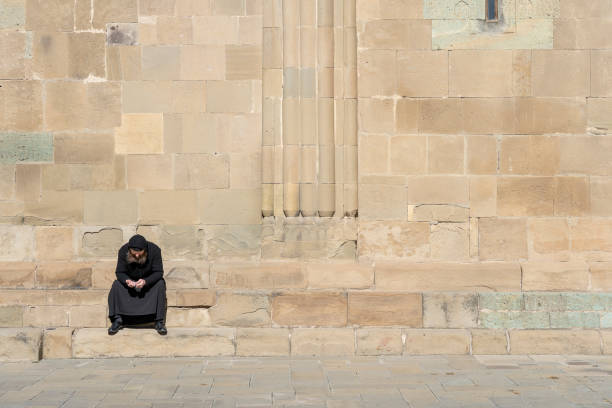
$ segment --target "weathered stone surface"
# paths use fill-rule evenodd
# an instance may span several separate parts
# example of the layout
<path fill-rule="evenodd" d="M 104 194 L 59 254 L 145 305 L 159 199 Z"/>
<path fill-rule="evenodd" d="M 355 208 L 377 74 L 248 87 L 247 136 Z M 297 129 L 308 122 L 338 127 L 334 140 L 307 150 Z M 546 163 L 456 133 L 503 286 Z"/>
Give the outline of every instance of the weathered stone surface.
<path fill-rule="evenodd" d="M 485 4 L 476 0 L 470 0 L 458 3 L 452 0 L 445 0 L 441 1 L 431 0 L 424 0 L 424 18 L 429 19 L 485 19 Z"/>
<path fill-rule="evenodd" d="M 203 224 L 236 224 L 240 225 L 261 224 L 261 189 L 237 190 L 232 189 L 230 190 L 200 190 L 199 195 L 199 203 L 200 219 Z"/>
<path fill-rule="evenodd" d="M 207 240 L 207 251 L 209 260 L 218 260 L 238 258 L 255 258 L 259 255 L 262 242 L 262 227 L 259 225 L 228 225 L 226 226 L 210 226 L 206 228 Z"/>
<path fill-rule="evenodd" d="M 12 328 L 8 329 L 0 329 L 0 361 L 38 361 L 40 358 L 40 349 L 42 341 L 42 331 L 39 329 L 31 329 L 21 328 L 17 329 Z"/>
<path fill-rule="evenodd" d="M 479 310 L 493 310 L 516 311 L 524 310 L 524 302 L 523 295 L 520 291 L 519 293 L 479 293 Z"/>
<path fill-rule="evenodd" d="M 0 290 L 0 305 L 23 305 L 40 305 L 45 304 L 45 295 L 44 291 L 38 290 L 31 290 L 18 289 L 14 290 Z"/>
<path fill-rule="evenodd" d="M 5 79 L 24 79 L 26 76 L 26 43 L 30 37 L 24 33 L 19 33 L 5 32 L 0 34 L 0 51 L 6 56 L 0 64 L 0 76 Z M 4 6 L 0 5 L 0 28 L 8 23 L 8 22 L 3 21 L 3 10 Z"/>
<path fill-rule="evenodd" d="M 525 219 L 481 218 L 478 225 L 479 231 L 479 257 L 483 260 L 492 260 L 509 261 L 527 258 L 527 228 Z"/>
<path fill-rule="evenodd" d="M 248 264 L 213 264 L 213 272 L 215 276 L 215 286 L 221 288 L 257 289 L 304 288 L 306 285 L 306 280 L 300 264 L 292 262 L 290 263 L 281 262 L 275 263 L 270 262 L 256 265 Z"/>
<path fill-rule="evenodd" d="M 485 263 L 412 263 L 377 262 L 375 270 L 376 276 L 376 288 L 384 290 L 403 290 L 415 292 L 428 291 L 516 291 L 520 290 L 521 271 L 518 263 L 489 262 Z"/>
<path fill-rule="evenodd" d="M 279 325 L 286 326 L 345 326 L 347 322 L 347 299 L 345 294 L 331 293 L 297 293 L 295 294 L 284 294 L 273 297 L 271 303 L 271 310 L 273 322 Z"/>
<path fill-rule="evenodd" d="M 356 332 L 357 354 L 360 355 L 401 355 L 403 350 L 402 337 L 402 333 L 401 329 L 358 329 Z"/>
<path fill-rule="evenodd" d="M 565 133 L 584 133 L 586 126 L 586 102 L 584 98 L 556 98 L 540 97 L 538 98 L 520 98 L 516 100 L 516 131 L 522 134 Z M 575 149 L 571 154 L 576 154 L 576 157 L 581 157 Z M 581 138 L 571 138 L 574 139 L 583 139 Z"/>
<path fill-rule="evenodd" d="M 352 263 L 316 263 L 308 263 L 305 265 L 306 271 L 306 277 L 309 288 L 317 289 L 336 288 L 362 289 L 369 288 L 374 284 L 374 271 L 372 266 L 366 264 Z"/>
<path fill-rule="evenodd" d="M 117 128 L 115 132 L 115 152 L 118 154 L 158 154 L 163 152 L 163 116 L 159 114 L 125 114 L 122 116 L 121 127 Z"/>
<path fill-rule="evenodd" d="M 429 257 L 430 251 L 429 243 L 430 237 L 430 227 L 428 223 L 399 221 L 371 222 L 361 221 L 359 226 L 358 249 L 360 256 L 364 256 L 378 258 L 403 258 L 419 260 Z"/>
<path fill-rule="evenodd" d="M 112 258 L 116 256 L 118 250 L 124 243 L 122 230 L 114 228 L 106 228 L 96 231 L 84 231 L 81 242 L 80 255 L 84 257 L 107 258 Z"/>
<path fill-rule="evenodd" d="M 587 290 L 589 278 L 589 266 L 585 263 L 574 262 L 568 263 L 564 262 L 558 263 L 535 263 L 530 262 L 522 264 L 523 273 L 522 286 L 523 291 L 544 290 L 571 291 L 582 291 Z"/>
<path fill-rule="evenodd" d="M 41 290 L 46 296 L 45 304 L 50 305 L 106 305 L 108 292 L 107 290 L 47 290 Z"/>
<path fill-rule="evenodd" d="M 578 253 L 587 253 L 592 260 L 608 261 L 612 258 L 610 255 L 612 239 L 612 231 L 609 226 L 612 225 L 612 221 L 606 218 L 593 219 L 587 218 L 577 218 L 570 226 L 570 237 L 572 244 L 572 251 Z"/>
<path fill-rule="evenodd" d="M 0 327 L 23 327 L 23 306 L 2 306 L 0 309 Z"/>
<path fill-rule="evenodd" d="M 108 313 L 106 305 L 80 305 L 76 306 L 69 307 L 69 327 L 105 327 L 107 324 L 108 318 L 107 320 Z"/>
<path fill-rule="evenodd" d="M 25 0 L 9 0 L 7 1 L 3 1 L 0 5 L 0 29 L 25 27 Z"/>
<path fill-rule="evenodd" d="M 67 327 L 69 324 L 69 307 L 61 306 L 29 306 L 24 309 L 23 318 L 23 323 L 24 327 L 41 327 L 45 328 L 52 327 Z"/>
<path fill-rule="evenodd" d="M 463 294 L 459 293 L 447 294 L 431 294 L 425 293 L 423 296 L 423 327 L 430 328 L 468 328 L 477 326 L 478 314 L 478 296 L 475 294 Z"/>
<path fill-rule="evenodd" d="M 0 163 L 33 162 L 49 162 L 53 160 L 53 140 L 51 134 L 47 133 L 0 133 Z"/>
<path fill-rule="evenodd" d="M 168 327 L 206 327 L 211 326 L 211 320 L 209 310 L 208 308 L 196 308 L 168 307 L 166 321 Z"/>
<path fill-rule="evenodd" d="M 74 329 L 72 328 L 55 328 L 53 329 L 46 329 L 43 333 L 43 338 L 42 359 L 64 359 L 72 357 L 72 336 Z"/>
<path fill-rule="evenodd" d="M 550 216 L 554 214 L 555 197 L 554 192 L 554 185 L 555 179 L 548 177 L 502 177 L 498 180 L 497 189 L 497 213 L 501 216 Z"/>
<path fill-rule="evenodd" d="M 367 220 L 388 220 L 392 219 L 401 220 L 406 219 L 407 212 L 406 199 L 406 191 L 405 186 L 376 184 L 359 184 L 360 210 L 360 215 Z"/>
<path fill-rule="evenodd" d="M 203 259 L 204 255 L 204 231 L 195 226 L 182 226 L 164 225 L 159 227 L 157 244 L 163 249 L 163 256 L 167 259 Z"/>
<path fill-rule="evenodd" d="M 73 29 L 74 25 L 74 2 L 71 0 L 26 0 L 26 29 L 30 30 L 63 31 L 69 31 Z"/>
<path fill-rule="evenodd" d="M 92 288 L 99 289 L 110 289 L 111 286 L 114 280 L 116 280 L 115 270 L 116 266 L 116 262 L 112 261 L 101 261 L 94 264 L 92 269 Z"/>
<path fill-rule="evenodd" d="M 169 288 L 173 289 L 178 288 L 192 289 L 209 288 L 209 264 L 204 262 L 184 261 L 180 262 L 176 261 L 164 262 L 165 273 L 164 278 Z"/>
<path fill-rule="evenodd" d="M 35 285 L 35 276 L 36 264 L 32 263 L 14 262 L 0 262 L 0 287 L 7 288 L 33 288 Z"/>
<path fill-rule="evenodd" d="M 87 224 L 94 225 L 122 225 L 135 223 L 138 216 L 138 196 L 136 192 L 132 191 L 86 191 L 84 194 L 84 220 Z"/>
<path fill-rule="evenodd" d="M 1 81 L 0 102 L 0 130 L 4 131 L 19 132 L 36 132 L 42 130 L 42 112 L 43 108 L 42 97 L 42 86 L 40 81 Z"/>
<path fill-rule="evenodd" d="M 234 329 L 206 328 L 208 329 L 170 329 L 167 336 L 160 337 L 154 330 L 130 329 L 124 329 L 114 336 L 108 336 L 105 329 L 78 329 L 73 336 L 73 358 L 128 357 L 166 357 L 171 356 L 175 357 L 186 356 L 225 356 L 234 355 Z M 132 347 L 137 342 L 140 347 Z"/>
<path fill-rule="evenodd" d="M 411 221 L 447 222 L 464 222 L 468 220 L 470 212 L 470 208 L 454 205 L 431 205 L 425 204 L 423 205 L 415 205 L 412 209 L 409 207 L 408 219 Z"/>
<path fill-rule="evenodd" d="M 175 161 L 175 176 L 174 183 L 176 189 L 225 189 L 229 187 L 229 162 L 227 157 L 217 154 L 213 155 L 207 154 L 186 154 L 184 155 L 177 155 Z"/>
<path fill-rule="evenodd" d="M 572 328 L 591 329 L 600 328 L 600 314 L 596 312 L 582 312 L 571 311 L 567 312 L 550 312 L 550 327 L 556 329 L 562 328 L 567 329 Z M 605 315 L 601 317 L 601 327 L 610 327 L 606 324 Z"/>
<path fill-rule="evenodd" d="M 468 354 L 470 347 L 470 333 L 466 330 L 454 329 L 413 329 L 403 331 L 406 337 L 405 346 L 405 354 L 409 355 L 436 354 Z"/>
<path fill-rule="evenodd" d="M 437 260 L 452 260 L 457 261 L 469 259 L 469 223 L 439 223 L 431 226 L 430 244 L 431 248 L 431 258 Z"/>
<path fill-rule="evenodd" d="M 108 45 L 116 45 L 133 46 L 138 44 L 139 25 L 134 23 L 117 23 L 113 24 L 108 24 L 106 28 L 106 40 Z"/>
<path fill-rule="evenodd" d="M 502 355 L 508 353 L 508 343 L 505 330 L 480 330 L 476 329 L 471 331 L 472 341 L 472 354 L 477 355 Z"/>
<path fill-rule="evenodd" d="M 510 354 L 583 354 L 588 355 L 601 354 L 599 332 L 592 330 L 509 330 L 510 338 Z"/>
<path fill-rule="evenodd" d="M 173 306 L 182 307 L 208 307 L 216 305 L 216 291 L 209 289 L 181 289 L 176 291 L 176 300 Z"/>
<path fill-rule="evenodd" d="M 67 288 L 87 288 L 91 287 L 92 279 L 92 269 L 91 264 L 87 263 L 48 262 L 50 263 L 40 263 L 37 268 L 36 278 L 38 286 L 42 288 L 62 289 Z"/>
<path fill-rule="evenodd" d="M 216 305 L 209 309 L 211 318 L 214 325 L 229 326 L 254 327 L 269 326 L 270 320 L 269 301 L 267 295 L 251 294 L 218 293 Z"/>
<path fill-rule="evenodd" d="M 371 293 L 350 292 L 348 299 L 348 323 L 352 325 L 367 326 L 395 326 L 422 327 L 423 323 L 422 296 L 418 294 Z"/>
<path fill-rule="evenodd" d="M 139 210 L 139 219 L 142 224 L 153 224 L 188 225 L 197 223 L 199 219 L 198 208 L 198 198 L 195 191 L 181 190 L 173 190 L 171 191 L 147 191 L 140 193 L 138 198 Z"/>
<path fill-rule="evenodd" d="M 592 263 L 590 266 L 590 277 L 592 290 L 597 291 L 605 291 L 612 292 L 612 263 Z"/>
<path fill-rule="evenodd" d="M 529 255 L 530 260 L 541 259 L 549 259 L 563 261 L 568 261 L 570 257 L 569 225 L 566 219 L 556 218 L 532 218 L 528 219 Z"/>
<path fill-rule="evenodd" d="M 291 356 L 350 356 L 355 354 L 355 334 L 353 329 L 293 329 L 291 337 Z"/>
<path fill-rule="evenodd" d="M 468 181 L 467 177 L 459 176 L 417 176 L 408 178 L 407 182 L 408 198 L 408 203 L 417 205 L 424 204 L 448 204 L 467 205 L 469 201 Z"/>
<path fill-rule="evenodd" d="M 364 48 L 377 49 L 418 49 L 422 50 L 431 48 L 431 21 L 427 20 L 402 20 L 392 19 L 390 20 L 376 20 L 365 23 L 361 34 L 360 43 Z"/>
<path fill-rule="evenodd" d="M 40 261 L 45 261 L 70 260 L 72 257 L 74 252 L 73 247 L 73 229 L 69 227 L 39 227 L 35 229 L 36 251 L 36 259 Z"/>
<path fill-rule="evenodd" d="M 509 329 L 542 329 L 550 327 L 550 317 L 548 312 L 536 311 L 481 311 L 479 315 L 479 327 L 483 328 L 496 329 L 508 328 Z"/>
<path fill-rule="evenodd" d="M 241 356 L 288 356 L 290 352 L 290 333 L 288 329 L 257 329 L 239 328 L 236 332 L 236 355 Z"/>

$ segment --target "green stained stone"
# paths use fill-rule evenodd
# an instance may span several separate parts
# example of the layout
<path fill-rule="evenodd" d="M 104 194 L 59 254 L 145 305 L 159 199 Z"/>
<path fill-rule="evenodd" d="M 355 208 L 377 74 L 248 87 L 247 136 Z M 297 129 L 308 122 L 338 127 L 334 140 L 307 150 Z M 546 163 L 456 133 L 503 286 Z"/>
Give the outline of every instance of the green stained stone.
<path fill-rule="evenodd" d="M 49 162 L 53 161 L 53 139 L 51 134 L 47 133 L 0 133 L 0 163 L 37 162 Z"/>

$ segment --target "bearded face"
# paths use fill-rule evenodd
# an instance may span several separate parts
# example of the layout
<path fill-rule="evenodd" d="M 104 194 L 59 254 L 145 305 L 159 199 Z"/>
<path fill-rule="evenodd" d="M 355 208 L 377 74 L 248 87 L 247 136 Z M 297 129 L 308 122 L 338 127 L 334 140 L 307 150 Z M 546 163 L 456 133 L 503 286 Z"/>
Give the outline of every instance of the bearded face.
<path fill-rule="evenodd" d="M 146 251 L 142 250 L 143 251 L 133 251 L 131 248 L 127 253 L 126 258 L 127 264 L 131 264 L 135 263 L 141 265 L 145 264 L 147 259 L 147 255 Z"/>

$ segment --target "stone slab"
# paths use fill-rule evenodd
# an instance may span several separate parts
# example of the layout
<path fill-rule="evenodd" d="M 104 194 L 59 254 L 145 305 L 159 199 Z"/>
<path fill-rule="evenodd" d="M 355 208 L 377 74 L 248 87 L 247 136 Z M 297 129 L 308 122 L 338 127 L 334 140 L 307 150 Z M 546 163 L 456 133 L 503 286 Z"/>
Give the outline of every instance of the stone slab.
<path fill-rule="evenodd" d="M 0 163 L 33 162 L 53 162 L 53 142 L 52 135 L 48 133 L 0 133 Z"/>
<path fill-rule="evenodd" d="M 42 329 L 10 328 L 6 329 L 0 329 L 0 361 L 37 361 L 40 359 L 42 336 Z"/>

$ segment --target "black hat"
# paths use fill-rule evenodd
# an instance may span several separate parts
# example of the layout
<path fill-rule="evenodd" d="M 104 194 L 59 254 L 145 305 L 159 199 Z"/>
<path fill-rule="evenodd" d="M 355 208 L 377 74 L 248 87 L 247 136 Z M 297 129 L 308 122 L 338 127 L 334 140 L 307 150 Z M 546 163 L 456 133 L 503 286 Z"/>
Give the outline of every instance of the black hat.
<path fill-rule="evenodd" d="M 145 238 L 141 235 L 138 235 L 138 234 L 131 237 L 128 243 L 128 247 L 131 249 L 134 249 L 139 251 L 147 248 L 147 242 Z"/>

